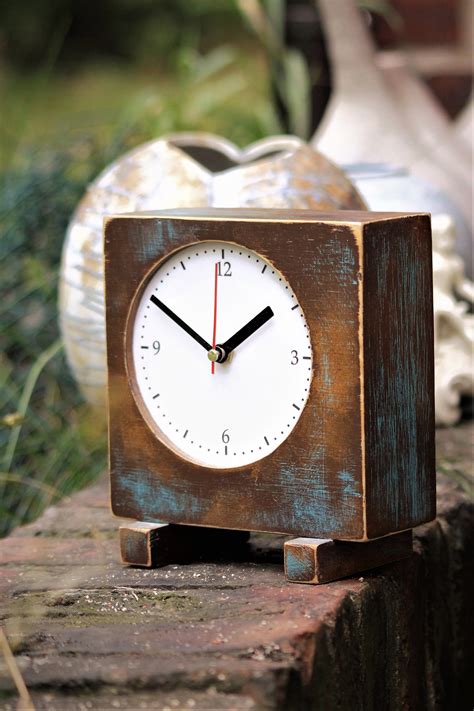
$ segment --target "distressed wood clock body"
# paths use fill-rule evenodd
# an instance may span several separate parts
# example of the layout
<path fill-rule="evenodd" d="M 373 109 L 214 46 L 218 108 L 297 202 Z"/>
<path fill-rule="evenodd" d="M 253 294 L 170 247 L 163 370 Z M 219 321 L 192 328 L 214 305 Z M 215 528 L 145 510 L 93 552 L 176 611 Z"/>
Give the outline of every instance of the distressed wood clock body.
<path fill-rule="evenodd" d="M 428 216 L 354 212 L 314 213 L 310 211 L 195 209 L 121 215 L 105 220 L 105 260 L 111 493 L 113 513 L 141 522 L 121 529 L 123 560 L 142 565 L 165 563 L 173 553 L 215 541 L 239 541 L 247 531 L 275 532 L 299 536 L 285 547 L 287 577 L 292 580 L 319 582 L 405 555 L 410 550 L 410 528 L 434 517 L 433 341 L 430 221 Z M 237 532 L 218 535 L 215 529 Z"/>

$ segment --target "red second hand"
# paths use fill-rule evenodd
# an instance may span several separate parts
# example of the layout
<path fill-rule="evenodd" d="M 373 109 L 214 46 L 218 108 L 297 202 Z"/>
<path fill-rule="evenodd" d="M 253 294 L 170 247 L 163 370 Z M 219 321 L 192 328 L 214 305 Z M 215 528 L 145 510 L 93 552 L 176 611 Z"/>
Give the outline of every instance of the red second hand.
<path fill-rule="evenodd" d="M 218 274 L 218 263 L 215 264 L 214 289 L 214 304 L 213 325 L 213 329 L 212 348 L 215 349 L 216 343 L 216 335 L 217 313 L 217 296 Z M 215 363 L 216 362 L 212 361 L 211 366 L 211 373 L 214 374 L 215 372 Z"/>

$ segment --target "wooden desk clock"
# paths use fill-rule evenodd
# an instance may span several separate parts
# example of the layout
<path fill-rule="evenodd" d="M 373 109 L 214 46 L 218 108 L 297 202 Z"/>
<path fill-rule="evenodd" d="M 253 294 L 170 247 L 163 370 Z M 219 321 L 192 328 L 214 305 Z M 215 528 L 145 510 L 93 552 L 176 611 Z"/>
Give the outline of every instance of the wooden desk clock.
<path fill-rule="evenodd" d="M 249 531 L 275 532 L 298 536 L 284 544 L 286 578 L 296 582 L 324 582 L 401 558 L 411 553 L 411 528 L 435 516 L 431 233 L 429 216 L 359 212 L 320 213 L 308 211 L 266 210 L 184 209 L 154 213 L 121 214 L 105 220 L 105 264 L 111 494 L 113 513 L 136 521 L 120 528 L 121 553 L 125 563 L 147 567 L 186 560 L 210 545 L 226 548 L 246 539 Z"/>

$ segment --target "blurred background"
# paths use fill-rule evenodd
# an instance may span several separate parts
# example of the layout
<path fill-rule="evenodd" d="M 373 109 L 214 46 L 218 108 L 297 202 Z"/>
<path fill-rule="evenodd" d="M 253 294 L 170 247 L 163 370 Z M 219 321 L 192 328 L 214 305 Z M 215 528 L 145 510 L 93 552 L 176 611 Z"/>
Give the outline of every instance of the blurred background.
<path fill-rule="evenodd" d="M 64 233 L 74 208 L 89 182 L 118 155 L 142 142 L 172 131 L 203 130 L 219 134 L 242 146 L 272 134 L 292 133 L 309 140 L 319 123 L 332 93 L 331 68 L 317 4 L 311 0 L 86 0 L 19 0 L 0 3 L 0 290 L 1 331 L 0 390 L 0 535 L 37 516 L 44 507 L 90 481 L 106 468 L 106 443 L 102 420 L 87 409 L 67 368 L 57 323 L 57 280 Z M 380 52 L 402 52 L 453 121 L 469 100 L 472 77 L 472 0 L 367 0 L 359 5 Z"/>

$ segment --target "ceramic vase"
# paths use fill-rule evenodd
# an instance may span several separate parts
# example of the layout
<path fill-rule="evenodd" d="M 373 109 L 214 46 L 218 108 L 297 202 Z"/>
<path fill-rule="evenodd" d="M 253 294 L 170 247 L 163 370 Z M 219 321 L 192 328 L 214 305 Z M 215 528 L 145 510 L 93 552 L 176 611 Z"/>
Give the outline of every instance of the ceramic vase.
<path fill-rule="evenodd" d="M 307 208 L 315 210 L 364 209 L 365 203 L 342 170 L 311 147 L 294 137 L 286 136 L 265 139 L 241 150 L 225 139 L 208 134 L 191 133 L 171 135 L 141 146 L 120 158 L 103 172 L 91 185 L 75 211 L 67 232 L 63 253 L 60 280 L 60 323 L 70 367 L 87 400 L 96 408 L 104 408 L 106 379 L 102 225 L 105 214 L 180 207 L 228 207 Z"/>

